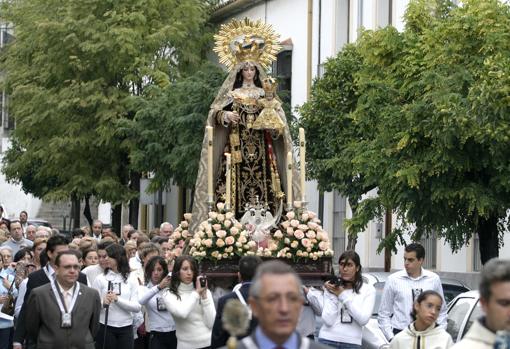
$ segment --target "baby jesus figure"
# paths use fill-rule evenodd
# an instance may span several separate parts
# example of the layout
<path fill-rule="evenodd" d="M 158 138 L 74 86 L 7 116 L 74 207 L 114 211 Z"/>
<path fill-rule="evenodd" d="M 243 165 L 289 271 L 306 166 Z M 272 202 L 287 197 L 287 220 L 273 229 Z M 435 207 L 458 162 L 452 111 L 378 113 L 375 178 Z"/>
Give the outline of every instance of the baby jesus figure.
<path fill-rule="evenodd" d="M 259 115 L 253 125 L 253 129 L 264 130 L 269 130 L 276 131 L 277 135 L 282 134 L 284 126 L 284 124 L 280 116 L 279 111 L 281 111 L 281 104 L 279 100 L 275 98 L 275 93 L 277 86 L 275 79 L 268 77 L 262 81 L 263 88 L 265 93 L 265 97 L 258 100 L 258 106 L 262 109 Z"/>

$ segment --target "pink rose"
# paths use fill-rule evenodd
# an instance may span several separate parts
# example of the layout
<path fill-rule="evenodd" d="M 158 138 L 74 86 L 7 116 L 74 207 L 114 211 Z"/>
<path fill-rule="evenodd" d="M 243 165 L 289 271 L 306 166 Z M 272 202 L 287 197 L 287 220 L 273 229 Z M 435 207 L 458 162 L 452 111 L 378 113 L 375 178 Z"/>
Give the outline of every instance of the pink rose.
<path fill-rule="evenodd" d="M 283 234 L 282 234 L 281 230 L 277 230 L 274 234 L 273 236 L 278 239 L 279 239 L 283 238 Z"/>
<path fill-rule="evenodd" d="M 192 214 L 190 213 L 185 213 L 184 215 L 184 219 L 188 221 L 191 220 L 192 216 Z"/>
<path fill-rule="evenodd" d="M 304 231 L 308 230 L 308 225 L 304 224 L 299 224 L 297 228 Z"/>
<path fill-rule="evenodd" d="M 326 241 L 321 241 L 318 246 L 321 251 L 327 251 L 329 247 L 329 243 L 325 242 Z"/>
<path fill-rule="evenodd" d="M 225 238 L 226 234 L 227 235 L 226 231 L 222 230 L 220 230 L 216 232 L 216 236 L 221 239 Z"/>
<path fill-rule="evenodd" d="M 288 227 L 287 230 L 287 235 L 292 236 L 294 235 L 294 229 L 292 227 Z"/>
<path fill-rule="evenodd" d="M 309 214 L 307 213 L 303 213 L 301 216 L 301 220 L 306 222 L 306 220 L 307 222 L 309 218 Z"/>
<path fill-rule="evenodd" d="M 308 222 L 307 226 L 311 229 L 314 230 L 316 230 L 318 228 L 318 224 L 314 222 Z"/>
<path fill-rule="evenodd" d="M 203 241 L 203 244 L 208 248 L 212 247 L 213 242 L 212 239 L 207 239 Z"/>
<path fill-rule="evenodd" d="M 221 211 L 224 209 L 225 204 L 221 202 L 218 202 L 217 205 L 216 204 L 218 210 Z"/>
<path fill-rule="evenodd" d="M 299 221 L 294 219 L 290 221 L 290 225 L 293 227 L 298 227 L 299 223 Z"/>
<path fill-rule="evenodd" d="M 299 242 L 295 240 L 293 241 L 292 241 L 290 245 L 292 249 L 293 248 L 297 248 L 299 246 Z"/>
<path fill-rule="evenodd" d="M 216 246 L 220 248 L 223 248 L 221 247 L 225 246 L 225 242 L 224 240 L 220 238 L 220 240 L 219 238 L 216 242 Z"/>
<path fill-rule="evenodd" d="M 223 222 L 225 220 L 225 216 L 222 214 L 218 214 L 217 219 L 218 221 Z"/>
<path fill-rule="evenodd" d="M 298 239 L 303 239 L 305 235 L 304 236 L 304 232 L 300 230 L 297 230 L 294 232 L 294 236 Z"/>
<path fill-rule="evenodd" d="M 222 228 L 221 224 L 213 224 L 212 226 L 214 230 L 214 231 L 218 231 Z"/>
<path fill-rule="evenodd" d="M 175 230 L 171 237 L 172 239 L 176 240 L 181 238 L 181 236 L 180 232 L 176 231 Z"/>
<path fill-rule="evenodd" d="M 182 233 L 181 232 L 183 238 L 187 238 L 189 235 L 189 234 L 188 230 L 183 230 Z"/>
<path fill-rule="evenodd" d="M 310 230 L 306 232 L 306 237 L 310 239 L 314 239 L 316 236 L 315 232 L 311 230 Z"/>
<path fill-rule="evenodd" d="M 208 216 L 209 216 L 210 219 L 216 219 L 218 214 L 215 212 L 209 212 Z"/>
<path fill-rule="evenodd" d="M 281 223 L 282 227 L 285 229 L 287 229 L 290 225 L 290 221 L 285 221 Z"/>
<path fill-rule="evenodd" d="M 310 247 L 311 245 L 311 243 L 309 239 L 305 238 L 304 237 L 301 241 L 301 244 L 306 248 Z"/>
<path fill-rule="evenodd" d="M 314 220 L 312 219 L 316 218 L 316 214 L 314 212 L 310 211 L 307 212 L 310 220 L 311 219 Z"/>
<path fill-rule="evenodd" d="M 224 223 L 223 223 L 226 228 L 229 228 L 232 224 L 233 223 L 229 220 L 225 220 Z"/>
<path fill-rule="evenodd" d="M 292 211 L 290 211 L 286 213 L 286 217 L 290 220 L 295 218 L 295 213 Z"/>
<path fill-rule="evenodd" d="M 227 212 L 225 215 L 225 218 L 229 220 L 233 218 L 234 216 L 235 215 L 231 212 Z"/>
<path fill-rule="evenodd" d="M 233 245 L 235 242 L 235 238 L 233 236 L 229 236 L 225 238 L 225 243 L 228 245 Z"/>
<path fill-rule="evenodd" d="M 187 228 L 189 225 L 187 221 L 182 221 L 180 224 L 182 228 Z"/>

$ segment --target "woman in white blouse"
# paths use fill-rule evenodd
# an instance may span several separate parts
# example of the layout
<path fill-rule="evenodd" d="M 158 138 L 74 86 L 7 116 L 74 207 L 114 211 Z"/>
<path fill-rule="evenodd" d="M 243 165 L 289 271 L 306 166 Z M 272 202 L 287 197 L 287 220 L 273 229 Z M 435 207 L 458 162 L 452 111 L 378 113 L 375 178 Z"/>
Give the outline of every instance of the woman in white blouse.
<path fill-rule="evenodd" d="M 112 244 L 107 247 L 106 251 L 108 258 L 105 273 L 97 276 L 93 283 L 93 288 L 97 289 L 101 297 L 104 306 L 101 311 L 100 318 L 100 327 L 96 339 L 96 349 L 132 349 L 134 344 L 133 323 L 134 314 L 140 311 L 141 307 L 138 301 L 138 285 L 134 279 L 128 279 L 130 271 L 129 264 L 124 248 L 118 244 Z M 108 316 L 107 323 L 105 323 L 105 313 L 108 308 Z"/>
<path fill-rule="evenodd" d="M 140 304 L 146 307 L 147 321 L 146 328 L 150 335 L 149 349 L 175 349 L 177 345 L 175 326 L 173 318 L 167 309 L 163 300 L 162 295 L 165 289 L 169 287 L 171 278 L 168 272 L 168 266 L 166 260 L 160 256 L 154 256 L 148 260 L 145 266 L 145 277 L 146 285 L 139 286 L 139 290 L 138 294 Z"/>
<path fill-rule="evenodd" d="M 323 325 L 320 330 L 319 335 L 319 342 L 334 348 L 345 349 L 350 349 L 361 348 L 362 338 L 362 327 L 367 324 L 372 314 L 375 301 L 375 296 L 376 292 L 373 286 L 362 282 L 362 269 L 359 256 L 355 251 L 350 250 L 344 252 L 339 259 L 339 277 L 334 281 L 325 282 L 324 303 L 322 314 Z"/>
<path fill-rule="evenodd" d="M 165 291 L 163 297 L 166 306 L 172 315 L 176 324 L 177 349 L 193 349 L 206 348 L 210 347 L 211 341 L 211 335 L 216 313 L 211 293 L 207 288 L 207 283 L 204 288 L 200 284 L 201 277 L 197 277 L 198 273 L 197 263 L 191 256 L 181 256 L 176 259 L 172 273 L 170 288 Z"/>

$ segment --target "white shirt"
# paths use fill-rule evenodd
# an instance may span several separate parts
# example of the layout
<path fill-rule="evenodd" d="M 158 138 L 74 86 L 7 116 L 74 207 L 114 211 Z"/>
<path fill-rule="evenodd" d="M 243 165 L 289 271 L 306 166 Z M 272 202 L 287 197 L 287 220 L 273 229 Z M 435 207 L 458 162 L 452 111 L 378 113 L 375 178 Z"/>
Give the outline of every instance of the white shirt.
<path fill-rule="evenodd" d="M 375 297 L 376 293 L 375 288 L 371 285 L 363 283 L 358 294 L 352 289 L 346 289 L 338 296 L 328 291 L 324 291 L 324 303 L 322 313 L 323 326 L 320 328 L 319 337 L 330 341 L 360 345 L 362 342 L 362 329 L 368 322 L 372 315 L 375 302 Z"/>
<path fill-rule="evenodd" d="M 104 271 L 99 264 L 95 264 L 97 265 L 92 265 L 85 267 L 82 271 L 87 277 L 87 282 L 90 287 L 94 284 L 93 283 L 97 276 L 104 273 Z"/>
<path fill-rule="evenodd" d="M 92 287 L 98 290 L 102 302 L 108 290 L 108 282 L 110 281 L 115 284 L 114 290 L 120 285 L 120 294 L 117 301 L 109 305 L 109 309 L 108 326 L 117 327 L 123 327 L 133 325 L 133 314 L 140 311 L 141 307 L 138 301 L 138 285 L 131 280 L 124 281 L 122 275 L 109 270 L 107 274 L 101 274 L 95 279 Z M 102 306 L 100 317 L 100 323 L 105 325 L 105 308 Z"/>
<path fill-rule="evenodd" d="M 131 271 L 137 270 L 142 268 L 142 265 L 141 260 L 138 254 L 138 252 L 136 252 L 135 256 L 130 258 L 129 260 L 129 264 Z"/>
<path fill-rule="evenodd" d="M 412 322 L 411 313 L 414 301 L 421 292 L 428 290 L 433 290 L 439 293 L 444 301 L 438 319 L 438 323 L 442 328 L 446 328 L 446 304 L 443 293 L 441 282 L 438 275 L 428 270 L 422 269 L 421 274 L 418 278 L 414 279 L 409 276 L 404 269 L 389 276 L 385 284 L 378 314 L 378 320 L 379 326 L 388 340 L 394 337 L 393 329 L 403 330 Z"/>
<path fill-rule="evenodd" d="M 139 286 L 138 293 L 139 299 L 139 303 L 144 306 L 147 312 L 147 318 L 146 329 L 150 332 L 154 331 L 161 332 L 166 332 L 175 331 L 175 323 L 172 316 L 168 310 L 158 310 L 158 302 L 165 307 L 166 307 L 162 297 L 164 290 L 159 290 L 157 286 L 153 286 L 150 282 L 148 286 Z"/>
<path fill-rule="evenodd" d="M 69 290 L 65 290 L 57 280 L 56 284 L 58 285 L 59 290 L 63 297 L 64 300 L 65 310 L 66 308 L 69 313 L 69 308 L 71 304 L 75 287 L 74 283 L 73 285 Z"/>

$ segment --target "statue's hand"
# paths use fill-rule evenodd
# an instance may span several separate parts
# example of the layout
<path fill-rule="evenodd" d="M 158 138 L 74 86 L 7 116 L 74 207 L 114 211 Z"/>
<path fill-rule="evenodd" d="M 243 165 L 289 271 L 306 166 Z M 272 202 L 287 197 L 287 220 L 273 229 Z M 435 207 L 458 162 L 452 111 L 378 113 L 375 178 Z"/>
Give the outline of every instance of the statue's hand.
<path fill-rule="evenodd" d="M 226 122 L 229 123 L 237 124 L 239 122 L 240 118 L 239 114 L 236 112 L 234 112 L 228 111 L 224 113 L 224 117 Z"/>

